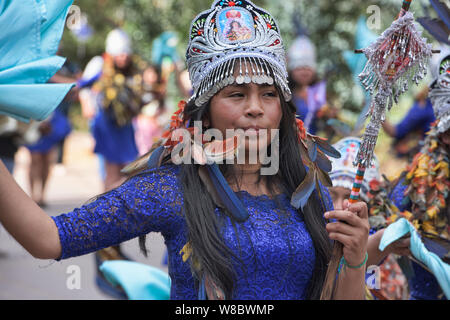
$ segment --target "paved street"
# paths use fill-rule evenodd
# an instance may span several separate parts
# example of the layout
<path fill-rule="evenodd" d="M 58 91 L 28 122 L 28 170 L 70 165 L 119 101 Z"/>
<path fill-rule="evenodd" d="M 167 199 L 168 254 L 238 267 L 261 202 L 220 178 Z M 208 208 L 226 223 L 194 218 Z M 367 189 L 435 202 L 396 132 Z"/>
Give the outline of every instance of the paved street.
<path fill-rule="evenodd" d="M 73 299 L 95 299 L 99 300 L 114 299 L 99 290 L 95 283 L 95 263 L 93 254 L 65 260 L 60 262 L 49 260 L 39 260 L 34 258 L 19 245 L 0 225 L 0 299 L 43 299 L 47 300 L 56 299 L 68 300 Z M 66 144 L 65 166 L 54 169 L 49 179 L 46 198 L 48 205 L 46 211 L 50 216 L 70 211 L 74 208 L 81 205 L 90 198 L 102 192 L 102 184 L 99 175 L 97 158 L 90 152 L 93 148 L 93 141 L 88 134 L 76 132 L 70 135 Z M 158 234 L 150 234 L 147 238 L 147 246 L 150 251 L 149 258 L 145 258 L 139 251 L 138 240 L 134 239 L 123 244 L 122 247 L 127 255 L 136 260 L 159 268 L 167 272 L 167 268 L 161 263 L 165 248 L 162 237 Z M 27 149 L 20 149 L 16 158 L 16 169 L 13 176 L 28 194 L 27 176 L 29 159 L 29 155 Z M 74 270 L 79 270 L 81 287 L 70 289 L 70 280 Z"/>

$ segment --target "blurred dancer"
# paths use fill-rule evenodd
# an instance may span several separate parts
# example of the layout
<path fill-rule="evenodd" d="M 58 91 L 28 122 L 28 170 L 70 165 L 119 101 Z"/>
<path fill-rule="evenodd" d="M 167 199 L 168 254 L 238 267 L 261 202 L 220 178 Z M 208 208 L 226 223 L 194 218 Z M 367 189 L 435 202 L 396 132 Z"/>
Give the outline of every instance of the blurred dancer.
<path fill-rule="evenodd" d="M 66 60 L 66 61 L 60 70 L 52 77 L 51 81 L 54 83 L 73 83 L 77 81 L 81 76 L 81 71 L 77 65 L 70 60 Z M 74 103 L 78 101 L 79 89 L 78 87 L 74 87 L 66 96 L 57 108 L 65 118 L 69 119 L 70 110 Z M 61 165 L 63 170 L 64 154 L 64 149 L 66 138 L 63 138 L 57 145 L 57 157 L 56 161 L 57 165 Z"/>
<path fill-rule="evenodd" d="M 100 155 L 104 161 L 105 174 L 104 185 L 104 190 L 108 191 L 120 184 L 124 178 L 120 171 L 128 163 L 134 160 L 139 154 L 134 137 L 133 118 L 138 115 L 144 103 L 145 91 L 143 77 L 146 63 L 139 58 L 133 55 L 130 37 L 123 30 L 115 29 L 108 34 L 106 41 L 106 51 L 103 56 L 92 59 L 84 73 L 82 87 L 92 85 L 92 89 L 87 92 L 83 91 L 80 95 L 84 115 L 92 119 L 91 129 L 95 142 L 94 152 Z"/>
<path fill-rule="evenodd" d="M 45 191 L 50 173 L 51 165 L 56 162 L 57 154 L 57 146 L 71 131 L 71 127 L 69 121 L 59 110 L 55 110 L 49 119 L 40 123 L 39 128 L 41 137 L 36 143 L 26 146 L 30 152 L 31 159 L 29 173 L 29 183 L 31 196 L 41 207 L 45 207 L 47 205 L 45 201 Z"/>
<path fill-rule="evenodd" d="M 304 123 L 306 131 L 312 134 L 316 134 L 320 128 L 318 120 L 320 118 L 336 117 L 336 110 L 327 104 L 326 89 L 326 81 L 319 79 L 317 73 L 317 67 L 316 48 L 309 38 L 304 35 L 300 35 L 293 43 L 288 52 L 288 67 L 290 88 L 293 94 L 293 101 L 296 107 L 298 116 Z"/>
<path fill-rule="evenodd" d="M 78 95 L 78 87 L 73 87 L 49 118 L 39 124 L 39 130 L 41 135 L 40 139 L 35 143 L 26 145 L 30 153 L 31 159 L 29 171 L 29 183 L 31 196 L 40 206 L 44 207 L 47 205 L 45 201 L 45 192 L 52 164 L 57 163 L 59 149 L 61 149 L 65 139 L 70 133 L 72 128 L 68 116 L 68 109 Z M 75 83 L 76 79 L 73 74 L 69 74 L 68 71 L 73 64 L 66 61 L 64 65 L 49 81 L 49 83 Z"/>
<path fill-rule="evenodd" d="M 138 116 L 134 118 L 133 123 L 135 131 L 135 139 L 139 154 L 141 156 L 148 152 L 153 144 L 160 138 L 163 130 L 164 122 L 163 118 L 166 113 L 165 96 L 166 98 L 166 83 L 162 81 L 161 76 L 156 67 L 152 66 L 146 69 L 144 73 L 144 78 L 146 89 L 146 95 L 145 99 L 150 102 L 145 105 Z M 164 120 L 168 120 L 169 116 Z"/>
<path fill-rule="evenodd" d="M 35 143 L 40 137 L 38 126 L 39 126 L 38 122 L 30 121 L 29 123 L 21 122 L 13 118 L 6 116 L 0 116 L 0 157 L 10 173 L 13 174 L 15 166 L 15 156 L 18 150 L 22 145 Z"/>

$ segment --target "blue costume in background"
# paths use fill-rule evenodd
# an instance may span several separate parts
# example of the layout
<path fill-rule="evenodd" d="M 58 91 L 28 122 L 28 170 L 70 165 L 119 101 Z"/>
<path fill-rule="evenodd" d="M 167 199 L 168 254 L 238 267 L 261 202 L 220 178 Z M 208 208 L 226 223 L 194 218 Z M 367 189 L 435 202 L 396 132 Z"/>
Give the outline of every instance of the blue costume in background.
<path fill-rule="evenodd" d="M 134 177 L 118 188 L 100 197 L 95 201 L 67 214 L 52 217 L 58 227 L 62 248 L 62 259 L 85 254 L 141 236 L 151 232 L 162 232 L 168 249 L 169 273 L 172 282 L 171 299 L 198 299 L 197 290 L 190 268 L 189 262 L 183 262 L 180 251 L 187 242 L 187 227 L 183 212 L 183 194 L 178 177 L 180 172 L 179 166 L 169 165 L 157 169 L 149 170 L 138 176 Z M 244 191 L 236 193 L 250 213 L 248 220 L 233 227 L 228 217 L 224 218 L 225 222 L 222 232 L 226 245 L 242 260 L 243 264 L 233 261 L 237 276 L 237 280 L 233 299 L 305 299 L 315 262 L 315 252 L 313 243 L 302 216 L 290 204 L 290 196 L 280 195 L 273 199 L 263 196 L 253 196 Z M 329 194 L 325 193 L 328 208 L 333 206 Z M 221 210 L 216 207 L 216 215 Z"/>
<path fill-rule="evenodd" d="M 316 121 L 317 119 L 317 113 L 326 103 L 326 81 L 321 81 L 317 83 L 308 87 L 308 96 L 306 100 L 298 96 L 294 96 L 293 99 L 294 104 L 296 107 L 296 113 L 300 119 L 304 122 L 305 127 L 309 133 L 315 135 L 318 129 Z"/>
<path fill-rule="evenodd" d="M 112 118 L 108 116 L 102 106 L 103 102 L 103 98 L 102 94 L 96 93 L 90 93 L 95 97 L 96 111 L 95 116 L 90 123 L 90 128 L 96 143 L 95 144 L 94 152 L 101 156 L 103 160 L 105 160 L 111 163 L 122 164 L 128 163 L 136 159 L 138 152 L 134 136 L 134 129 L 131 123 L 125 125 L 120 127 L 116 124 Z M 97 55 L 89 63 L 82 78 L 79 82 L 79 87 L 90 87 L 101 79 L 103 71 L 103 59 Z"/>
<path fill-rule="evenodd" d="M 430 131 L 430 125 L 436 120 L 434 114 L 432 105 L 430 99 L 426 99 L 426 105 L 421 107 L 419 103 L 420 102 L 416 101 L 401 122 L 396 125 L 396 139 L 401 139 L 411 132 L 418 130 L 422 131 L 422 137 L 424 137 L 426 132 Z"/>
<path fill-rule="evenodd" d="M 134 129 L 131 123 L 121 127 L 117 126 L 112 119 L 108 117 L 103 109 L 98 108 L 98 111 L 91 125 L 91 131 L 96 142 L 94 152 L 99 154 L 110 163 L 124 164 L 135 160 L 138 154 L 137 146 L 136 146 L 134 134 Z"/>
<path fill-rule="evenodd" d="M 56 109 L 51 116 L 49 121 L 51 129 L 50 133 L 42 136 L 35 144 L 25 146 L 32 152 L 41 153 L 47 153 L 55 146 L 67 136 L 71 131 L 71 126 L 69 120 L 60 110 Z"/>
<path fill-rule="evenodd" d="M 429 98 L 422 100 L 416 100 L 405 116 L 395 127 L 395 134 L 393 137 L 393 146 L 398 157 L 406 157 L 410 159 L 418 152 L 419 152 L 426 134 L 430 129 L 431 124 L 436 120 L 433 110 L 433 106 Z"/>
<path fill-rule="evenodd" d="M 47 135 L 43 135 L 37 142 L 31 145 L 25 145 L 31 152 L 44 153 L 48 153 L 52 147 L 56 146 L 64 141 L 64 140 L 70 133 L 72 129 L 69 117 L 69 110 L 72 104 L 71 100 L 67 95 L 61 102 L 56 109 L 50 116 L 49 120 L 51 128 L 51 132 Z M 58 72 L 58 74 L 69 77 L 77 72 L 77 66 L 67 60 Z"/>

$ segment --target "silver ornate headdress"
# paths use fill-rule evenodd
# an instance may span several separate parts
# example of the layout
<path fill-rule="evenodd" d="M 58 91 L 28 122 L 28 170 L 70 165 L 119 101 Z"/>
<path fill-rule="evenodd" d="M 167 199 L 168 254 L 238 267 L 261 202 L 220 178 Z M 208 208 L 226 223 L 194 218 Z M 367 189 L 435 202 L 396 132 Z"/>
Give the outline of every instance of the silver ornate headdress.
<path fill-rule="evenodd" d="M 431 86 L 429 96 L 433 106 L 435 116 L 439 121 L 437 125 L 437 129 L 440 134 L 446 131 L 450 128 L 450 55 L 448 55 L 442 59 L 439 68 L 438 78 L 436 80 Z"/>
<path fill-rule="evenodd" d="M 197 106 L 203 105 L 219 91 L 229 85 L 235 83 L 240 84 L 252 82 L 258 84 L 276 84 L 281 88 L 285 100 L 290 101 L 291 93 L 288 84 L 286 66 L 286 56 L 278 26 L 274 18 L 266 11 L 255 6 L 251 1 L 243 0 L 216 0 L 210 9 L 201 13 L 193 20 L 190 30 L 190 38 L 186 56 L 189 73 L 194 92 L 190 100 L 194 99 Z M 235 78 L 233 70 L 239 70 L 239 74 Z"/>

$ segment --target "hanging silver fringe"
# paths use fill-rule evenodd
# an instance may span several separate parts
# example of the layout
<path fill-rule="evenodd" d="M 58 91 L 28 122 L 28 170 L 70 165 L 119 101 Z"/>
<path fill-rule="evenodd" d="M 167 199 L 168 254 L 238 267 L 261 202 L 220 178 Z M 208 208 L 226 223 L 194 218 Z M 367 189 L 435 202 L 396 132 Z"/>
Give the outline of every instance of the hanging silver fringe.
<path fill-rule="evenodd" d="M 377 140 L 382 124 L 385 120 L 386 114 L 386 105 L 388 100 L 391 96 L 389 88 L 381 88 L 372 100 L 372 104 L 369 111 L 371 118 L 369 123 L 366 128 L 365 132 L 362 139 L 361 145 L 358 151 L 357 155 L 353 164 L 356 166 L 360 164 L 367 168 L 371 166 L 374 152 Z"/>
<path fill-rule="evenodd" d="M 245 84 L 254 83 L 259 85 L 264 84 L 273 85 L 275 82 L 282 90 L 285 100 L 289 101 L 291 97 L 291 92 L 285 80 L 284 70 L 282 70 L 276 65 L 269 62 L 263 57 L 258 57 L 256 52 L 247 56 L 242 54 L 230 56 L 228 60 L 222 61 L 221 64 L 214 66 L 214 69 L 203 79 L 194 95 L 196 105 L 200 106 L 206 103 L 218 92 L 227 86 L 234 83 L 239 84 Z"/>

